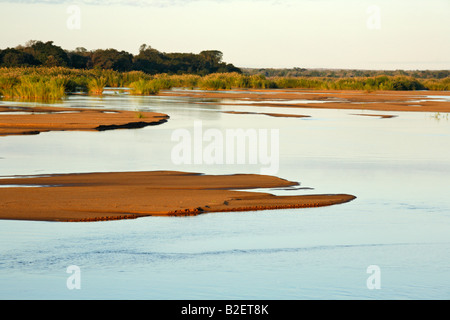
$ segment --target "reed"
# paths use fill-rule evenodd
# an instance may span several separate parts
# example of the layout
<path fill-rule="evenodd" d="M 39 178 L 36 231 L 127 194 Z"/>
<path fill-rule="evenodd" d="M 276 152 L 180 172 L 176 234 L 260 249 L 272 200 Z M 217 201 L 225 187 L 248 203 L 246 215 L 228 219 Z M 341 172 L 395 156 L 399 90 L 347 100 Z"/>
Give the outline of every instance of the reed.
<path fill-rule="evenodd" d="M 89 94 L 96 95 L 102 95 L 103 93 L 103 91 L 106 86 L 107 82 L 107 78 L 103 76 L 99 77 L 88 80 L 87 86 Z"/>
<path fill-rule="evenodd" d="M 18 78 L 9 76 L 0 76 L 0 95 L 4 96 L 5 97 L 13 97 L 14 95 L 14 88 L 20 81 Z"/>
<path fill-rule="evenodd" d="M 181 75 L 173 75 L 169 76 L 165 75 L 170 82 L 173 88 L 174 87 L 194 88 L 198 87 L 199 81 L 200 81 L 202 77 L 198 75 L 188 74 L 185 74 Z"/>
<path fill-rule="evenodd" d="M 239 86 L 238 82 L 239 76 L 237 73 L 216 73 L 214 74 L 206 75 L 199 80 L 197 84 L 199 88 L 206 90 L 228 90 Z"/>
<path fill-rule="evenodd" d="M 167 90 L 172 88 L 173 86 L 174 88 L 174 80 L 171 79 L 171 77 L 165 74 L 161 75 L 158 75 L 152 78 L 154 79 L 150 80 L 152 81 L 154 87 L 158 88 L 160 90 Z"/>
<path fill-rule="evenodd" d="M 450 77 L 446 77 L 448 78 L 438 79 L 427 79 L 423 81 L 424 86 L 430 90 L 443 91 L 450 91 Z"/>
<path fill-rule="evenodd" d="M 133 82 L 129 85 L 130 89 L 130 94 L 135 95 L 154 95 L 158 93 L 161 89 L 161 88 L 158 81 L 152 80 L 140 79 L 140 80 Z"/>
<path fill-rule="evenodd" d="M 238 73 L 217 73 L 209 75 L 203 77 L 197 81 L 197 85 L 202 89 L 209 90 L 225 90 L 235 88 L 255 89 L 259 89 L 278 88 L 279 87 L 273 79 L 269 79 L 262 75 L 245 75 Z"/>
<path fill-rule="evenodd" d="M 203 76 L 191 74 L 162 74 L 152 75 L 139 71 L 120 72 L 111 70 L 95 69 L 73 69 L 61 67 L 19 67 L 15 68 L 0 68 L 0 94 L 5 99 L 16 98 L 32 100 L 45 100 L 62 99 L 66 94 L 74 92 L 83 92 L 94 95 L 102 95 L 104 87 L 131 87 L 131 94 L 142 95 L 155 95 L 161 90 L 166 90 L 173 87 L 196 88 L 207 90 L 254 89 L 278 88 L 283 89 L 340 90 L 360 90 L 366 92 L 381 90 L 450 90 L 450 77 L 439 79 L 429 78 L 423 79 L 402 75 L 383 75 L 355 77 L 315 77 L 311 76 L 303 77 L 274 76 L 268 77 L 262 74 L 222 73 L 216 73 Z"/>
<path fill-rule="evenodd" d="M 1 92 L 4 98 L 18 99 L 28 101 L 52 101 L 59 100 L 65 97 L 67 79 L 65 77 L 61 76 L 49 78 L 40 78 L 32 76 L 22 76 L 20 81 L 12 85 L 10 81 L 7 86 L 2 86 Z"/>
<path fill-rule="evenodd" d="M 131 72 L 126 72 L 121 74 L 123 87 L 124 86 L 127 87 L 129 87 L 131 83 L 135 82 L 141 79 L 150 80 L 152 77 L 149 75 L 141 71 L 129 71 Z"/>

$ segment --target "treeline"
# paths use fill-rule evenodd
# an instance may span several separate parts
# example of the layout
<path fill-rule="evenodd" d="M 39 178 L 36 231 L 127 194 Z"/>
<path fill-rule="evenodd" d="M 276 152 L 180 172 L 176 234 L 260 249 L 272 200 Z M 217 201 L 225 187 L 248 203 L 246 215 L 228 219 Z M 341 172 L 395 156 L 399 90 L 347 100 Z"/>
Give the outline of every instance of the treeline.
<path fill-rule="evenodd" d="M 347 69 L 317 69 L 295 68 L 278 69 L 274 68 L 244 68 L 240 69 L 246 74 L 251 75 L 262 75 L 266 77 L 288 77 L 292 78 L 296 77 L 329 78 L 347 78 L 360 77 L 393 76 L 400 76 L 411 77 L 419 79 L 442 79 L 450 77 L 450 70 L 369 70 Z"/>
<path fill-rule="evenodd" d="M 140 71 L 150 74 L 168 73 L 169 74 L 183 74 L 187 73 L 192 74 L 204 75 L 212 73 L 241 72 L 241 70 L 233 65 L 222 61 L 223 57 L 222 52 L 215 50 L 209 50 L 203 51 L 198 54 L 190 53 L 164 53 L 144 44 L 139 48 L 139 53 L 135 55 L 125 51 L 121 51 L 114 49 L 100 49 L 89 51 L 87 49 L 80 47 L 72 51 L 66 50 L 53 44 L 53 41 L 44 42 L 40 41 L 30 41 L 24 46 L 18 46 L 14 48 L 7 48 L 0 51 L 0 67 L 33 67 L 37 66 L 48 67 L 62 67 L 78 69 L 108 69 L 121 72 Z"/>

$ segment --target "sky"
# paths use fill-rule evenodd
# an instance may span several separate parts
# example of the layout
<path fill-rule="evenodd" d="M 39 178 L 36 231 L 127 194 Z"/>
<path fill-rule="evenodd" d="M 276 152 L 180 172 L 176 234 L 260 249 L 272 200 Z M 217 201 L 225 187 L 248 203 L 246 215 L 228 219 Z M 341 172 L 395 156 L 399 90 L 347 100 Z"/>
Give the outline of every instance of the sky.
<path fill-rule="evenodd" d="M 51 41 L 67 50 L 83 47 L 89 50 L 113 48 L 137 54 L 140 46 L 146 44 L 162 52 L 187 52 L 198 53 L 204 50 L 218 50 L 223 52 L 223 60 L 239 67 L 258 68 L 326 68 L 404 70 L 450 70 L 450 0 L 211 0 L 29 0 L 0 0 L 0 48 L 15 47 L 30 40 Z"/>

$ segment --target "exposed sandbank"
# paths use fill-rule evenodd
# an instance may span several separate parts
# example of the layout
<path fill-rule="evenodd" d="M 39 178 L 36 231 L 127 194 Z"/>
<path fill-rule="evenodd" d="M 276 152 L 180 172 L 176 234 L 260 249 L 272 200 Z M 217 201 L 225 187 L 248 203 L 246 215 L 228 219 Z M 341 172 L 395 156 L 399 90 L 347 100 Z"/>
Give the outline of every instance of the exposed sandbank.
<path fill-rule="evenodd" d="M 244 114 L 248 114 L 263 115 L 275 117 L 281 117 L 296 118 L 300 118 L 311 117 L 307 115 L 285 114 L 279 113 L 266 113 L 250 112 L 232 111 L 225 111 L 222 113 L 235 114 L 240 114 L 240 115 Z"/>
<path fill-rule="evenodd" d="M 42 132 L 55 131 L 99 131 L 132 128 L 140 128 L 152 125 L 157 125 L 166 122 L 169 116 L 165 114 L 152 112 L 141 112 L 74 108 L 42 107 L 22 107 L 0 106 L 0 136 L 17 135 L 38 134 Z"/>
<path fill-rule="evenodd" d="M 221 91 L 197 91 L 193 90 L 171 91 L 163 91 L 159 95 L 175 96 L 185 96 L 208 99 L 228 99 L 225 103 L 220 102 L 221 104 L 234 105 L 279 107 L 308 108 L 339 109 L 373 110 L 386 111 L 412 111 L 435 112 L 442 112 L 446 113 L 450 112 L 450 99 L 438 99 L 439 96 L 450 96 L 448 92 L 438 91 L 378 91 L 368 92 L 362 91 L 330 90 L 284 89 L 236 90 L 230 91 L 225 90 Z M 310 100 L 317 103 L 301 103 L 293 102 L 293 100 Z M 218 104 L 214 102 L 201 102 L 203 103 Z M 276 103 L 269 101 L 278 100 Z M 435 97 L 437 98 L 429 98 L 429 96 Z"/>
<path fill-rule="evenodd" d="M 354 114 L 352 115 L 363 116 L 378 117 L 384 119 L 397 117 L 397 115 L 393 115 L 377 114 Z"/>
<path fill-rule="evenodd" d="M 47 176 L 15 177 L 0 180 L 0 205 L 0 219 L 59 221 L 91 221 L 125 219 L 147 216 L 177 216 L 196 215 L 209 212 L 244 211 L 325 206 L 343 203 L 356 199 L 353 195 L 341 194 L 285 196 L 276 196 L 269 193 L 242 191 L 233 191 L 258 188 L 275 188 L 297 186 L 298 183 L 271 176 L 250 174 L 224 175 L 208 175 L 170 171 L 154 171 L 152 172 L 130 172 L 67 174 Z"/>

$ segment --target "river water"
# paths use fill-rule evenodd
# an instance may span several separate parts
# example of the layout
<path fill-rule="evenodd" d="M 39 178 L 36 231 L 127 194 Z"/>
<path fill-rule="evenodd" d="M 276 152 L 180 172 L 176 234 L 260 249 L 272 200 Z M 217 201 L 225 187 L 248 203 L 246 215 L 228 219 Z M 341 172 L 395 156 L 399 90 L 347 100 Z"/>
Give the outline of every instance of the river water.
<path fill-rule="evenodd" d="M 448 115 L 422 112 L 389 112 L 397 117 L 382 119 L 378 117 L 357 115 L 378 113 L 358 110 L 333 110 L 307 108 L 257 107 L 246 104 L 234 106 L 219 100 L 205 100 L 176 96 L 136 97 L 112 94 L 101 97 L 72 96 L 58 105 L 64 106 L 164 112 L 171 117 L 166 124 L 141 129 L 98 132 L 53 132 L 30 136 L 0 137 L 0 177 L 60 173 L 159 170 L 175 170 L 213 174 L 260 173 L 261 164 L 190 165 L 174 163 L 170 153 L 176 143 L 170 137 L 176 129 L 193 130 L 195 121 L 201 121 L 203 127 L 223 131 L 230 128 L 279 130 L 279 177 L 300 183 L 301 190 L 269 190 L 276 194 L 350 193 L 358 198 L 349 203 L 323 208 L 273 210 L 253 212 L 212 213 L 193 217 L 149 217 L 132 220 L 84 223 L 18 221 L 0 220 L 0 299 L 315 299 L 450 299 L 450 200 L 448 188 L 450 179 L 450 125 Z M 309 115 L 309 118 L 279 118 L 258 114 L 225 114 L 228 110 Z M 80 289 L 69 290 L 67 267 L 78 266 Z M 371 266 L 377 266 L 377 272 L 371 272 Z M 3 101 L 6 106 L 14 103 Z"/>

